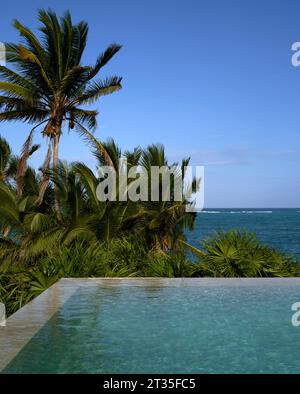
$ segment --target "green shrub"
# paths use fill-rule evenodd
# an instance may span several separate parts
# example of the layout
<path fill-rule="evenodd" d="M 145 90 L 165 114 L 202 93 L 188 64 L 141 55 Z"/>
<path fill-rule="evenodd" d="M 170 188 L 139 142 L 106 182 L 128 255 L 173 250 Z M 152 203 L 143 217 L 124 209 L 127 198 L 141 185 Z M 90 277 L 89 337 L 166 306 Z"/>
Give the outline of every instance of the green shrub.
<path fill-rule="evenodd" d="M 287 277 L 300 276 L 300 266 L 294 257 L 286 255 L 260 243 L 258 239 L 252 234 L 231 231 L 227 233 L 221 232 L 201 243 L 202 247 L 198 249 L 184 242 L 182 243 L 198 257 L 198 261 L 190 262 L 182 251 L 167 253 L 162 251 L 150 252 L 147 244 L 143 238 L 132 235 L 127 237 L 117 238 L 108 243 L 102 242 L 75 242 L 71 245 L 60 245 L 56 250 L 47 251 L 39 261 L 33 260 L 30 265 L 19 262 L 15 264 L 2 266 L 0 277 L 0 302 L 5 303 L 9 315 L 17 310 L 61 278 L 66 277 L 74 278 L 97 277 L 165 277 L 169 278 L 180 277 Z"/>
<path fill-rule="evenodd" d="M 253 233 L 234 231 L 216 233 L 214 236 L 205 241 L 201 242 L 202 247 L 198 249 L 188 244 L 184 243 L 198 258 L 196 274 L 200 276 L 227 277 L 283 277 L 300 276 L 300 266 L 298 261 L 292 256 L 287 255 L 260 243 Z"/>

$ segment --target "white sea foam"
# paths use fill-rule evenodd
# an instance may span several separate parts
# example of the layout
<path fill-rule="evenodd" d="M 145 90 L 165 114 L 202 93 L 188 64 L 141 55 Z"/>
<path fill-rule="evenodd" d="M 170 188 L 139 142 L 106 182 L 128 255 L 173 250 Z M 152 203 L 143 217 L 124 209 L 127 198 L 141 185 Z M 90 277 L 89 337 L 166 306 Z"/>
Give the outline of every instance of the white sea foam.
<path fill-rule="evenodd" d="M 207 211 L 203 210 L 202 212 L 201 210 L 201 213 L 216 214 L 222 213 L 219 211 Z"/>
<path fill-rule="evenodd" d="M 260 211 L 262 210 L 258 211 L 257 210 L 255 211 L 242 211 L 242 213 L 246 213 L 246 214 L 250 213 L 248 214 L 255 213 L 262 213 L 266 214 L 273 213 L 273 211 L 268 210 L 270 211 L 264 210 L 266 211 Z"/>
<path fill-rule="evenodd" d="M 223 211 L 212 211 L 204 210 L 200 212 L 202 213 L 213 214 L 227 213 L 234 214 L 270 214 L 274 212 L 270 210 L 252 210 L 234 211 L 229 211 L 229 212 L 225 210 Z M 300 214 L 300 211 L 298 211 L 299 212 Z"/>
<path fill-rule="evenodd" d="M 241 211 L 231 211 L 228 213 L 233 214 L 259 214 L 261 213 L 266 214 L 270 214 L 274 212 L 272 211 L 268 211 L 248 210 L 245 210 Z"/>

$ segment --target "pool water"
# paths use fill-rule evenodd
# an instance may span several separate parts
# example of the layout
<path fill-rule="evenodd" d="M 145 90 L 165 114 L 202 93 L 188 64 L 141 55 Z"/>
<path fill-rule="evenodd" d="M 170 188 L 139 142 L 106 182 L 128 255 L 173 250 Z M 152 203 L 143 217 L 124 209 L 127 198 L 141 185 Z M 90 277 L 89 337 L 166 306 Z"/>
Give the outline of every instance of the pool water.
<path fill-rule="evenodd" d="M 300 301 L 300 283 L 276 284 L 256 281 L 251 284 L 241 284 L 237 281 L 215 284 L 213 281 L 206 285 L 154 285 L 144 286 L 120 284 L 116 286 L 106 286 L 94 285 L 80 287 L 54 316 L 41 329 L 19 353 L 3 372 L 8 373 L 300 373 L 300 327 L 294 327 L 291 323 L 292 312 L 291 307 L 293 303 Z"/>

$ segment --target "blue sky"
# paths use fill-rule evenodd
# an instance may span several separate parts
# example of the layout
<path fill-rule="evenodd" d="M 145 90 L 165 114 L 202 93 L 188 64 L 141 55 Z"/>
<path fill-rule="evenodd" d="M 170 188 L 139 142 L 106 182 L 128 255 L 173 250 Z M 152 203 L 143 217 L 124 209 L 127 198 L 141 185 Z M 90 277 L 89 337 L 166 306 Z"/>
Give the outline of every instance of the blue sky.
<path fill-rule="evenodd" d="M 112 42 L 122 43 L 123 49 L 103 71 L 103 76 L 114 74 L 123 75 L 123 90 L 113 95 L 105 97 L 94 106 L 100 111 L 97 135 L 102 140 L 112 136 L 125 149 L 157 142 L 164 143 L 171 162 L 190 155 L 194 165 L 206 165 L 205 198 L 207 207 L 299 207 L 300 185 L 299 179 L 300 161 L 300 69 L 291 65 L 291 44 L 300 40 L 300 3 L 296 1 L 180 0 L 117 0 L 103 1 L 87 0 L 79 2 L 67 1 L 16 0 L 1 4 L 0 42 L 15 41 L 19 39 L 11 23 L 15 17 L 32 28 L 37 28 L 37 9 L 51 7 L 59 14 L 70 8 L 74 21 L 85 19 L 90 27 L 88 45 L 84 60 L 88 64 L 93 63 L 99 53 Z M 63 159 L 83 161 L 94 166 L 88 149 L 78 136 L 65 133 L 62 141 L 60 154 Z M 7 124 L 1 123 L 0 133 L 8 139 L 15 151 L 19 151 L 31 127 L 21 123 Z M 45 147 L 32 158 L 32 165 L 42 163 Z"/>

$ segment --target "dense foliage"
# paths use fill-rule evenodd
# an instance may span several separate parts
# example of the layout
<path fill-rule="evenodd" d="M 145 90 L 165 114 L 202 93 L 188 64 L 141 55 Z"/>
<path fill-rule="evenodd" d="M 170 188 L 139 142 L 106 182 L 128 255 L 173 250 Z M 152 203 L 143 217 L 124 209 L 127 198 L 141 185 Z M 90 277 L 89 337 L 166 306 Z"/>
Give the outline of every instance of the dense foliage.
<path fill-rule="evenodd" d="M 99 201 L 96 191 L 99 180 L 93 171 L 82 163 L 73 163 L 59 162 L 56 168 L 35 170 L 27 164 L 22 181 L 22 193 L 18 194 L 17 185 L 18 164 L 22 160 L 11 153 L 10 147 L 4 139 L 0 139 L 0 169 L 2 176 L 0 184 L 0 297 L 12 312 L 62 277 L 113 276 L 192 276 L 195 267 L 184 259 L 181 242 L 185 239 L 184 230 L 193 228 L 195 213 L 185 211 L 188 201 L 175 201 L 171 193 L 171 201 L 114 201 Z M 108 156 L 117 178 L 122 167 L 118 165 L 122 157 L 127 158 L 128 172 L 132 165 L 141 164 L 150 174 L 152 166 L 168 165 L 163 146 L 152 145 L 145 149 L 136 148 L 133 152 L 123 152 L 112 140 L 102 144 L 100 150 L 96 139 L 94 145 L 94 152 L 99 168 L 106 164 Z M 58 190 L 59 202 L 59 216 L 55 204 L 55 186 Z M 45 177 L 48 181 L 41 200 L 40 188 L 45 186 Z M 29 146 L 30 156 L 39 148 Z M 185 166 L 189 160 L 184 160 L 180 165 Z M 178 176 L 185 177 L 180 172 Z M 186 188 L 187 182 L 183 182 Z"/>
<path fill-rule="evenodd" d="M 220 232 L 215 234 L 210 238 L 201 242 L 201 250 L 183 242 L 182 242 L 198 259 L 198 266 L 193 274 L 201 276 L 224 277 L 287 277 L 300 276 L 300 264 L 294 256 L 290 256 L 261 243 L 253 233 L 241 232 L 234 230 L 227 232 Z"/>
<path fill-rule="evenodd" d="M 255 237 L 246 233 L 231 232 L 217 234 L 209 240 L 202 242 L 202 249 L 197 249 L 185 243 L 185 246 L 192 250 L 199 259 L 191 261 L 182 251 L 177 251 L 149 253 L 149 248 L 144 238 L 137 235 L 124 236 L 114 238 L 110 243 L 97 241 L 93 241 L 88 244 L 84 241 L 76 241 L 70 245 L 60 244 L 57 248 L 50 250 L 43 254 L 41 258 L 32 264 L 13 264 L 8 268 L 0 270 L 0 301 L 5 303 L 9 314 L 12 313 L 60 279 L 67 277 L 164 277 L 170 278 L 179 277 L 287 277 L 300 276 L 300 265 L 295 258 L 283 254 L 265 245 L 261 245 Z"/>

